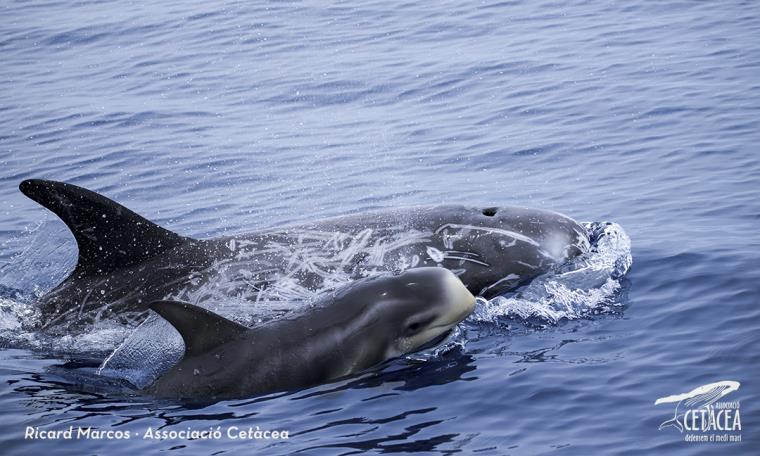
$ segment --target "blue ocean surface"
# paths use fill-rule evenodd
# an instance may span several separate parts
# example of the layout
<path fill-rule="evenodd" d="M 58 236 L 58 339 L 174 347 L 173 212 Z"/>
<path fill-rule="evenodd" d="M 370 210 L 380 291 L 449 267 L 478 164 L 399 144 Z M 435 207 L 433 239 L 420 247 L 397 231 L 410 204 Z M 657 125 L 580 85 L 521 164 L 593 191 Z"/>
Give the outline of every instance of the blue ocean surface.
<path fill-rule="evenodd" d="M 760 3 L 749 1 L 507 2 L 165 2 L 9 1 L 0 4 L 0 427 L 2 454 L 138 454 L 162 451 L 178 454 L 381 454 L 398 453 L 516 455 L 661 454 L 758 454 L 760 435 Z M 65 181 L 98 191 L 181 235 L 210 238 L 384 208 L 434 204 L 515 205 L 555 210 L 584 222 L 612 221 L 612 242 L 576 266 L 572 280 L 558 272 L 539 278 L 518 293 L 484 301 L 443 348 L 394 361 L 379 370 L 308 389 L 202 405 L 162 400 L 130 391 L 120 379 L 96 374 L 102 361 L 129 338 L 132 328 L 105 325 L 90 333 L 52 339 L 24 331 L 24 320 L 35 318 L 35 299 L 67 276 L 77 260 L 76 244 L 63 223 L 17 191 L 19 182 L 32 177 Z M 724 399 L 741 403 L 741 442 L 688 442 L 676 427 L 657 428 L 674 415 L 674 404 L 654 401 L 724 380 L 741 384 Z M 26 429 L 63 430 L 70 426 L 131 434 L 130 439 L 25 439 Z M 217 430 L 223 438 L 146 438 L 146 431 Z M 231 438 L 227 431 L 287 430 L 288 439 Z"/>

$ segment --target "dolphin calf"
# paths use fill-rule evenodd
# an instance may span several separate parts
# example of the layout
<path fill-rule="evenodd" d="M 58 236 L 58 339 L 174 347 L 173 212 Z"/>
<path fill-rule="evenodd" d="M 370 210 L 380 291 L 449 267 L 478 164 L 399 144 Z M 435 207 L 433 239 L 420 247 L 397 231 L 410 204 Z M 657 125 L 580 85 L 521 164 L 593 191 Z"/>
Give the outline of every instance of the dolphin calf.
<path fill-rule="evenodd" d="M 439 267 L 424 267 L 410 270 L 396 276 L 359 279 L 303 312 L 267 323 L 250 329 L 197 306 L 175 301 L 160 301 L 149 304 L 151 308 L 174 326 L 183 338 L 185 351 L 182 359 L 145 390 L 150 394 L 175 398 L 207 398 L 216 399 L 249 396 L 254 394 L 294 389 L 319 384 L 365 370 L 384 361 L 416 350 L 446 333 L 474 310 L 475 298 L 452 272 Z"/>
<path fill-rule="evenodd" d="M 491 297 L 518 286 L 590 248 L 586 229 L 570 218 L 554 212 L 516 207 L 471 207 L 452 205 L 393 209 L 339 217 L 241 235 L 227 236 L 215 239 L 191 239 L 161 227 L 104 196 L 71 184 L 42 180 L 24 180 L 19 187 L 24 194 L 56 214 L 72 231 L 79 250 L 78 262 L 71 275 L 41 299 L 39 329 L 62 333 L 85 329 L 100 320 L 115 320 L 135 326 L 146 317 L 149 302 L 170 299 L 196 303 L 208 300 L 230 299 L 261 304 L 311 299 L 315 291 L 325 290 L 362 277 L 426 266 L 441 266 L 454 272 L 472 293 Z"/>

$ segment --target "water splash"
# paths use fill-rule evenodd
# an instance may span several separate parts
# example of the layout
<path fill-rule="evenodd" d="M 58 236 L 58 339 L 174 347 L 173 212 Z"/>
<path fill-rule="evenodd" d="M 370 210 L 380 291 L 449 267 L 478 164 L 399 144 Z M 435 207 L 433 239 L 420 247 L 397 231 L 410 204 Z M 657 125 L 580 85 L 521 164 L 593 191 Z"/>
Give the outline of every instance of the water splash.
<path fill-rule="evenodd" d="M 183 342 L 178 332 L 165 320 L 152 313 L 124 342 L 105 359 L 97 371 L 98 375 L 122 379 L 139 388 L 147 386 L 181 359 L 184 348 Z"/>
<path fill-rule="evenodd" d="M 107 353 L 120 343 L 128 334 L 130 329 L 114 322 L 104 322 L 88 333 L 55 337 L 38 332 L 35 328 L 42 316 L 36 302 L 51 289 L 66 278 L 76 265 L 77 251 L 70 232 L 58 220 L 47 220 L 26 227 L 23 231 L 0 244 L 0 258 L 4 261 L 0 266 L 0 344 L 9 346 L 43 350 L 50 352 L 83 353 Z"/>
<path fill-rule="evenodd" d="M 621 279 L 630 268 L 632 261 L 630 239 L 620 225 L 610 222 L 594 222 L 585 224 L 591 243 L 589 251 L 558 267 L 536 278 L 527 285 L 505 295 L 496 297 L 490 300 L 479 298 L 474 312 L 468 320 L 472 323 L 491 323 L 502 326 L 516 320 L 530 326 L 554 325 L 563 320 L 572 320 L 610 311 L 620 306 L 616 299 L 621 288 Z"/>
<path fill-rule="evenodd" d="M 12 288 L 15 293 L 9 294 L 0 289 L 2 296 L 16 298 L 38 298 L 65 279 L 74 268 L 77 260 L 76 244 L 71 234 L 61 222 L 49 220 L 25 227 L 22 232 L 0 243 L 0 287 Z"/>

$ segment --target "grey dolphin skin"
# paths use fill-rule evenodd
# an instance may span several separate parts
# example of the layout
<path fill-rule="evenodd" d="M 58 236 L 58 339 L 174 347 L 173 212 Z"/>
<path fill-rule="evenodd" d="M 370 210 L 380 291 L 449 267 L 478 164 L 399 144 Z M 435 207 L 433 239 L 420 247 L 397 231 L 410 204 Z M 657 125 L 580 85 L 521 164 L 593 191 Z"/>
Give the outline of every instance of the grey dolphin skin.
<path fill-rule="evenodd" d="M 515 207 L 469 207 L 454 205 L 395 209 L 351 215 L 252 233 L 206 240 L 184 237 L 159 226 L 104 196 L 71 184 L 42 180 L 25 180 L 19 186 L 23 193 L 59 216 L 75 236 L 79 252 L 78 264 L 68 278 L 41 298 L 41 328 L 53 333 L 83 330 L 100 320 L 116 320 L 135 325 L 146 318 L 149 302 L 167 299 L 196 302 L 229 298 L 259 304 L 285 302 L 312 297 L 314 292 L 360 278 L 425 266 L 439 266 L 453 271 L 473 294 L 491 297 L 526 283 L 551 268 L 589 249 L 589 240 L 583 227 L 573 220 L 555 212 Z"/>
<path fill-rule="evenodd" d="M 178 399 L 197 398 L 221 399 L 247 396 L 262 393 L 295 389 L 323 383 L 365 370 L 389 359 L 414 351 L 445 333 L 468 316 L 474 308 L 475 298 L 450 271 L 435 266 L 409 270 L 399 275 L 361 279 L 316 304 L 306 312 L 272 321 L 250 329 L 199 307 L 175 301 L 153 302 L 150 307 L 173 325 L 181 335 L 185 344 L 185 352 L 181 360 L 145 390 L 150 394 Z"/>

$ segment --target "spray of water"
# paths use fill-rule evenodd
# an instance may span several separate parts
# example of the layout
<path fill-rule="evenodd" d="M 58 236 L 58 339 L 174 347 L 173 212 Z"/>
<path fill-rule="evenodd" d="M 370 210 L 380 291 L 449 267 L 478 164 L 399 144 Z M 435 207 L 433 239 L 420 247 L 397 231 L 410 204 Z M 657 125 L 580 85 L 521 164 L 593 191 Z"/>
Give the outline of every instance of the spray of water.
<path fill-rule="evenodd" d="M 527 285 L 505 295 L 488 300 L 479 297 L 476 309 L 468 321 L 476 323 L 488 323 L 498 325 L 506 325 L 516 320 L 531 325 L 554 325 L 563 320 L 573 320 L 611 311 L 620 305 L 617 298 L 622 278 L 628 271 L 632 263 L 630 239 L 619 224 L 608 222 L 585 223 L 591 243 L 589 251 L 560 266 L 536 278 Z"/>

